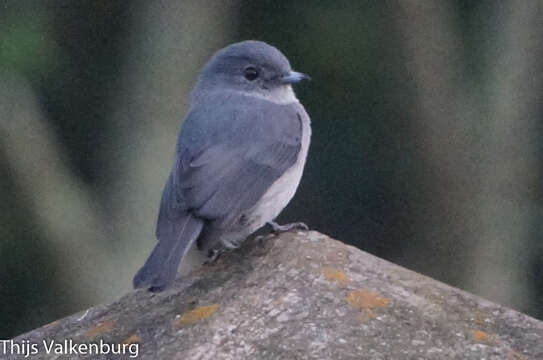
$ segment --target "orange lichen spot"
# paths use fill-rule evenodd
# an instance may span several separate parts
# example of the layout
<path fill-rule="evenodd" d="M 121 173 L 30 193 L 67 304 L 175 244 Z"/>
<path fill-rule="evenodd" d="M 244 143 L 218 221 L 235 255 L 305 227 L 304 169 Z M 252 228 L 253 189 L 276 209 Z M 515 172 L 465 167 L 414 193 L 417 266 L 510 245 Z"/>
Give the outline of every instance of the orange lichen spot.
<path fill-rule="evenodd" d="M 389 303 L 389 299 L 386 298 L 368 290 L 363 289 L 359 289 L 350 292 L 346 298 L 350 305 L 359 310 L 364 309 L 379 308 L 387 306 Z"/>
<path fill-rule="evenodd" d="M 141 338 L 137 335 L 135 334 L 122 341 L 122 344 L 128 344 L 137 343 L 141 342 Z"/>
<path fill-rule="evenodd" d="M 57 325 L 59 322 L 59 320 L 54 320 L 56 321 L 53 321 L 49 323 L 45 326 L 50 327 Z"/>
<path fill-rule="evenodd" d="M 338 269 L 330 267 L 322 267 L 322 272 L 325 278 L 329 281 L 334 281 L 340 283 L 341 285 L 345 285 L 349 283 L 350 281 L 349 277 L 342 271 Z"/>
<path fill-rule="evenodd" d="M 115 320 L 108 320 L 89 330 L 84 334 L 89 337 L 94 337 L 98 335 L 101 335 L 108 332 L 112 330 L 115 324 Z"/>
<path fill-rule="evenodd" d="M 210 304 L 212 305 L 202 306 L 194 309 L 182 315 L 177 321 L 177 325 L 182 325 L 191 324 L 198 321 L 208 318 L 214 314 L 218 309 L 218 304 Z"/>
<path fill-rule="evenodd" d="M 491 339 L 490 338 L 489 334 L 481 330 L 473 330 L 472 333 L 472 337 L 475 341 L 482 342 L 487 342 Z"/>

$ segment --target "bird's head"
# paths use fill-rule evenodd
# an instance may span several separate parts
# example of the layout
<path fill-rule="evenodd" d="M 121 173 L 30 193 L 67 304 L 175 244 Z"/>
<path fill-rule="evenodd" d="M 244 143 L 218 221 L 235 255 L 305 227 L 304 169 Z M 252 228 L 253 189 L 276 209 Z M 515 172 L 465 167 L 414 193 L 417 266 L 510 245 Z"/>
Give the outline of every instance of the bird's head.
<path fill-rule="evenodd" d="M 233 90 L 256 96 L 267 98 L 273 101 L 275 97 L 279 97 L 289 91 L 293 94 L 290 85 L 310 77 L 300 72 L 293 71 L 287 58 L 276 48 L 260 41 L 242 41 L 228 46 L 216 52 L 202 71 L 197 87 L 206 91 L 223 90 Z"/>

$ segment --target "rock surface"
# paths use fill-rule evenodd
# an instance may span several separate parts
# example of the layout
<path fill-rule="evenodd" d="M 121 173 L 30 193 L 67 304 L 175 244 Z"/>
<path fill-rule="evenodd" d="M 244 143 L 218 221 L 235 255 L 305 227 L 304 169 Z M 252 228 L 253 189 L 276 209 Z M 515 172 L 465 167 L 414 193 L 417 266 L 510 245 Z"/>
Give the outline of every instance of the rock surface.
<path fill-rule="evenodd" d="M 173 288 L 157 295 L 138 290 L 109 305 L 100 305 L 17 337 L 15 343 L 37 344 L 38 352 L 28 358 L 51 359 L 127 359 L 193 359 L 455 359 L 543 359 L 543 323 L 525 315 L 495 304 L 378 258 L 316 232 L 292 232 L 247 242 L 237 251 L 230 253 L 178 280 Z M 49 344 L 53 340 L 59 343 L 71 338 L 72 344 L 124 344 L 124 355 L 115 355 L 103 347 L 100 354 L 85 354 L 76 347 L 77 354 L 59 350 L 59 354 L 46 354 L 43 339 Z M 7 358 L 22 359 L 23 355 L 12 355 Z"/>

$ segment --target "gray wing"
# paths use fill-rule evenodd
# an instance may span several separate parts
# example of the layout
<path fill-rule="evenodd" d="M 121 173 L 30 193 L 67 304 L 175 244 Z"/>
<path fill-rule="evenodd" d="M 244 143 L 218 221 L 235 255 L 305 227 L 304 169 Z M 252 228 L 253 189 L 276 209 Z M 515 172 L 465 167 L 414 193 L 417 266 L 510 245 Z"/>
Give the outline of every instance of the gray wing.
<path fill-rule="evenodd" d="M 221 106 L 196 106 L 188 115 L 182 128 L 174 168 L 172 173 L 176 190 L 185 207 L 198 217 L 216 220 L 226 224 L 233 220 L 242 212 L 255 204 L 276 179 L 295 163 L 301 147 L 302 126 L 301 119 L 303 109 L 299 103 L 284 105 L 280 105 L 256 98 L 243 96 L 238 96 L 210 102 Z"/>

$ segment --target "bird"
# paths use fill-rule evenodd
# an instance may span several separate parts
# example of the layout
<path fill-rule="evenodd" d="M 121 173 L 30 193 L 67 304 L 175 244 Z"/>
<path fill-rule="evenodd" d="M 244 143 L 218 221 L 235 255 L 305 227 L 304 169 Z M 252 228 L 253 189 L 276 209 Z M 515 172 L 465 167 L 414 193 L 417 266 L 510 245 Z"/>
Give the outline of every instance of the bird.
<path fill-rule="evenodd" d="M 172 167 L 162 193 L 156 227 L 156 245 L 133 279 L 133 288 L 145 288 L 153 292 L 163 291 L 173 284 L 179 266 L 190 248 L 194 246 L 202 252 L 210 252 L 218 246 L 224 249 L 238 248 L 243 240 L 268 223 L 274 232 L 282 232 L 296 228 L 307 229 L 306 224 L 299 222 L 279 226 L 274 220 L 292 199 L 299 185 L 305 165 L 311 138 L 311 122 L 305 108 L 296 97 L 292 85 L 310 77 L 303 73 L 294 71 L 285 55 L 272 45 L 256 40 L 247 40 L 226 46 L 215 53 L 203 68 L 190 95 L 189 107 L 181 126 Z"/>

